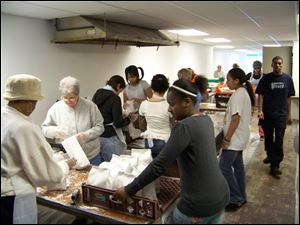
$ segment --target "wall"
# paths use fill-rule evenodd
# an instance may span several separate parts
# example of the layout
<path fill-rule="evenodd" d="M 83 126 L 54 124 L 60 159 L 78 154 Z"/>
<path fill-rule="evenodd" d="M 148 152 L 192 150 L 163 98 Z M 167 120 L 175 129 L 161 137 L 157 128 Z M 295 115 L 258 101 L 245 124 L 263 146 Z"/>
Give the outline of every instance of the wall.
<path fill-rule="evenodd" d="M 54 28 L 48 21 L 7 15 L 1 14 L 1 106 L 5 105 L 6 101 L 2 99 L 4 85 L 7 77 L 14 74 L 25 73 L 31 74 L 39 77 L 43 83 L 43 94 L 46 98 L 39 102 L 36 109 L 32 115 L 33 120 L 38 124 L 42 123 L 49 108 L 60 96 L 58 89 L 58 83 L 63 77 L 71 75 L 79 79 L 81 86 L 81 96 L 91 98 L 96 90 L 100 87 L 104 86 L 109 77 L 116 74 L 124 76 L 124 71 L 127 66 L 132 64 L 143 67 L 145 73 L 145 80 L 150 82 L 153 75 L 160 73 L 164 74 L 170 79 L 170 83 L 177 79 L 177 71 L 183 67 L 190 67 L 194 69 L 196 73 L 208 74 L 212 61 L 212 48 L 204 45 L 199 45 L 182 42 L 179 47 L 160 47 L 158 51 L 156 47 L 147 47 L 143 48 L 119 46 L 115 50 L 113 46 L 106 46 L 102 47 L 97 45 L 77 45 L 73 44 L 65 45 L 56 45 L 51 43 Z"/>
<path fill-rule="evenodd" d="M 295 88 L 296 96 L 297 96 L 296 98 L 292 98 L 291 107 L 291 115 L 293 119 L 298 120 L 299 120 L 299 41 L 294 41 L 293 50 L 293 59 L 292 74 Z"/>
<path fill-rule="evenodd" d="M 294 41 L 293 50 L 293 59 L 292 74 L 294 82 L 296 94 L 296 96 L 299 96 L 299 41 Z"/>

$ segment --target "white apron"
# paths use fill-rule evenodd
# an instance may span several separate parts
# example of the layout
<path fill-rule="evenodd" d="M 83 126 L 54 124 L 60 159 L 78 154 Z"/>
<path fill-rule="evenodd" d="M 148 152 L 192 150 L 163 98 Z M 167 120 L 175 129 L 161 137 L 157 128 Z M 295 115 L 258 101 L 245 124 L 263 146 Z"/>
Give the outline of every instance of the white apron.
<path fill-rule="evenodd" d="M 35 193 L 30 193 L 26 194 L 20 194 L 15 196 L 14 204 L 13 219 L 13 224 L 37 224 L 37 208 L 36 197 Z"/>
<path fill-rule="evenodd" d="M 123 147 L 122 151 L 125 151 L 127 148 L 127 146 L 125 138 L 123 132 L 121 128 L 117 128 L 112 124 L 114 123 L 109 123 L 111 124 L 106 124 L 106 126 L 112 126 L 116 132 L 117 136 L 122 143 L 123 143 Z"/>

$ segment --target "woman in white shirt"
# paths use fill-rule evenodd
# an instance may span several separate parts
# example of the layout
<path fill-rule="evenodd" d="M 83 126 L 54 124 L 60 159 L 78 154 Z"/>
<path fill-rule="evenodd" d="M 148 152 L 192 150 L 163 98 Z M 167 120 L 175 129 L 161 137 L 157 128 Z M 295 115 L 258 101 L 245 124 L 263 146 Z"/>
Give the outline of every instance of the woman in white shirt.
<path fill-rule="evenodd" d="M 30 121 L 29 117 L 35 108 L 37 101 L 42 99 L 41 90 L 41 80 L 34 76 L 25 74 L 10 76 L 6 83 L 3 97 L 8 101 L 8 105 L 3 107 L 1 111 L 1 222 L 4 224 L 37 224 L 37 218 L 36 187 L 52 184 L 57 184 L 62 182 L 66 177 L 70 167 L 75 164 L 73 160 L 56 162 L 52 154 L 52 149 L 45 139 L 39 127 Z"/>
<path fill-rule="evenodd" d="M 230 98 L 227 107 L 225 125 L 223 129 L 224 133 L 223 148 L 219 163 L 222 172 L 227 181 L 230 188 L 230 202 L 226 207 L 227 210 L 235 210 L 247 202 L 245 183 L 245 173 L 243 161 L 243 152 L 248 142 L 250 135 L 251 109 L 255 102 L 255 96 L 250 82 L 246 80 L 246 76 L 243 70 L 239 68 L 234 68 L 229 71 L 227 75 L 227 84 L 230 89 L 235 91 Z"/>
<path fill-rule="evenodd" d="M 158 74 L 153 77 L 151 83 L 151 87 L 153 91 L 153 96 L 142 103 L 139 110 L 140 118 L 140 128 L 144 131 L 141 135 L 145 140 L 145 148 L 151 148 L 152 157 L 155 158 L 159 153 L 164 146 L 168 139 L 170 135 L 171 130 L 170 119 L 171 115 L 168 111 L 169 106 L 164 96 L 169 87 L 169 83 L 167 78 L 163 74 Z"/>
<path fill-rule="evenodd" d="M 131 101 L 133 105 L 133 111 L 131 112 L 135 112 L 138 118 L 138 114 L 139 108 L 142 102 L 148 98 L 152 98 L 152 90 L 149 84 L 144 80 L 143 79 L 144 75 L 144 71 L 141 67 L 137 67 L 133 65 L 129 65 L 125 70 L 125 74 L 128 84 L 125 88 L 123 92 L 123 96 L 124 104 L 123 106 L 125 110 L 129 107 L 129 101 Z M 135 128 L 139 128 L 139 126 L 138 119 L 136 119 L 133 124 Z M 141 77 L 139 76 L 139 72 L 138 70 L 142 71 L 141 72 Z"/>
<path fill-rule="evenodd" d="M 64 78 L 60 82 L 59 89 L 62 95 L 61 100 L 57 102 L 49 109 L 45 120 L 42 125 L 42 129 L 45 136 L 59 143 L 66 138 L 75 135 L 91 164 L 95 165 L 99 165 L 101 161 L 100 153 L 100 145 L 99 136 L 104 132 L 103 118 L 96 104 L 89 100 L 80 97 L 79 95 L 80 89 L 78 79 L 69 76 Z"/>

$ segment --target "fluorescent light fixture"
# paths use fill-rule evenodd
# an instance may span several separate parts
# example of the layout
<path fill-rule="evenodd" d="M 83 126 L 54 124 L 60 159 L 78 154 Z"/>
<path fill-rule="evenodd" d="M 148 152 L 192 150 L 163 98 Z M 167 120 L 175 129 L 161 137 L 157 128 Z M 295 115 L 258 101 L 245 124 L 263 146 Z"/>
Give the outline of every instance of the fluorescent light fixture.
<path fill-rule="evenodd" d="M 245 49 L 236 49 L 233 51 L 240 52 L 249 52 L 249 50 Z"/>
<path fill-rule="evenodd" d="M 185 36 L 205 36 L 210 34 L 204 32 L 193 29 L 183 29 L 181 30 L 168 30 L 168 32 L 174 33 Z"/>
<path fill-rule="evenodd" d="M 281 47 L 281 45 L 279 44 L 272 44 L 268 45 L 263 45 L 263 47 Z"/>
<path fill-rule="evenodd" d="M 230 42 L 232 41 L 224 38 L 205 38 L 207 39 L 203 39 L 206 41 L 216 43 L 225 43 Z"/>
<path fill-rule="evenodd" d="M 229 49 L 233 49 L 234 47 L 235 46 L 225 45 L 216 45 L 218 46 L 214 46 L 214 48 L 218 48 Z"/>

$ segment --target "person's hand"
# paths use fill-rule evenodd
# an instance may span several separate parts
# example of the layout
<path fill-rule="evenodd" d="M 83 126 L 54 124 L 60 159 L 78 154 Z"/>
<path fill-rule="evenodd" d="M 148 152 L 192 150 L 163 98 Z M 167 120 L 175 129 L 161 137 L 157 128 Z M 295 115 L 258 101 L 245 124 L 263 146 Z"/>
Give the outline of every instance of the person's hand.
<path fill-rule="evenodd" d="M 230 145 L 230 141 L 225 139 L 225 137 L 222 142 L 222 148 L 224 149 L 228 149 L 229 145 Z"/>
<path fill-rule="evenodd" d="M 131 122 L 135 122 L 138 118 L 138 114 L 137 114 L 133 112 L 129 114 L 129 118 Z"/>
<path fill-rule="evenodd" d="M 264 119 L 264 113 L 262 111 L 258 111 L 258 118 L 260 119 Z"/>
<path fill-rule="evenodd" d="M 86 134 L 83 133 L 85 132 L 81 132 L 77 134 L 76 137 L 79 143 L 84 143 L 85 142 L 87 138 Z"/>
<path fill-rule="evenodd" d="M 67 134 L 65 130 L 60 127 L 57 127 L 57 128 L 54 134 L 54 138 L 60 140 L 64 140 L 67 136 Z"/>
<path fill-rule="evenodd" d="M 77 161 L 76 159 L 72 158 L 71 159 L 67 159 L 66 161 L 67 165 L 68 163 L 69 169 L 71 169 L 76 165 Z"/>
<path fill-rule="evenodd" d="M 288 116 L 287 123 L 288 125 L 292 125 L 292 120 L 291 116 Z"/>
<path fill-rule="evenodd" d="M 79 171 L 84 170 L 91 170 L 89 169 L 93 166 L 90 164 L 87 165 L 83 167 L 78 165 L 76 165 L 73 167 L 74 169 Z"/>
<path fill-rule="evenodd" d="M 122 188 L 117 189 L 113 195 L 113 198 L 119 200 L 123 202 L 127 201 L 126 200 L 129 196 L 124 187 L 120 187 Z"/>
<path fill-rule="evenodd" d="M 126 108 L 130 105 L 128 103 L 124 103 L 123 105 L 123 109 L 126 110 Z"/>
<path fill-rule="evenodd" d="M 133 100 L 133 102 L 140 103 L 144 101 L 146 99 L 134 98 L 130 100 Z"/>
<path fill-rule="evenodd" d="M 131 100 L 134 102 L 138 102 L 136 103 L 140 102 L 140 99 L 138 98 L 133 98 Z"/>

